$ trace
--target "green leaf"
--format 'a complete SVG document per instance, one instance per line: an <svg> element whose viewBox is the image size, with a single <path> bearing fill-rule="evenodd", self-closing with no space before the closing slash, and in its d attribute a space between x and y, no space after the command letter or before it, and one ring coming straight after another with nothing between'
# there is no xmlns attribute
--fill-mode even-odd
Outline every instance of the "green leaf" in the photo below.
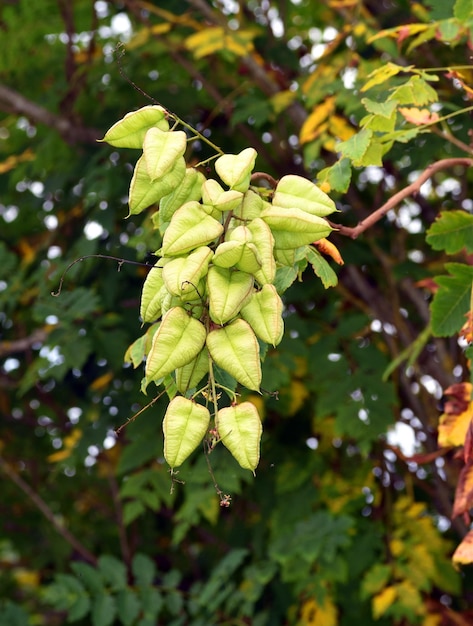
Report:
<svg viewBox="0 0 473 626"><path fill-rule="evenodd" d="M340 158L335 164L328 168L325 168L318 173L317 179L320 184L327 182L330 186L331 190L337 191L345 194L349 187L351 180L352 170L349 158Z"/></svg>
<svg viewBox="0 0 473 626"><path fill-rule="evenodd" d="M114 622L116 613L116 607L115 598L108 594L103 594L98 596L93 600L91 616L92 618L92 626L108 626Z"/></svg>
<svg viewBox="0 0 473 626"><path fill-rule="evenodd" d="M248 323L238 318L231 323L221 328L211 331L207 336L207 347L212 358L218 366L226 371L244 386L251 390L258 391L261 383L261 369L259 347L256 337Z"/></svg>
<svg viewBox="0 0 473 626"><path fill-rule="evenodd" d="M314 272L321 280L325 288L333 287L337 285L338 281L338 277L327 261L316 249L311 246L307 246L306 251L306 257L312 267Z"/></svg>
<svg viewBox="0 0 473 626"><path fill-rule="evenodd" d="M440 276L433 278L439 287L433 298L431 305L432 323L432 331L434 335L438 337L451 336L458 332L465 322L465 316L470 309L470 305L473 277L473 267L458 263L448 263L444 266L451 276Z"/></svg>
<svg viewBox="0 0 473 626"><path fill-rule="evenodd" d="M156 567L152 559L146 555L138 553L133 557L132 566L132 571L136 585L140 587L145 587L153 584L156 573Z"/></svg>
<svg viewBox="0 0 473 626"><path fill-rule="evenodd" d="M92 594L99 595L104 593L104 585L100 574L97 569L86 563L77 561L71 562L71 568L78 578Z"/></svg>
<svg viewBox="0 0 473 626"><path fill-rule="evenodd" d="M438 101L438 93L430 86L426 80L417 75L414 75L404 84L391 90L391 95L389 96L389 100L395 100L399 105L411 104L417 106L422 106Z"/></svg>
<svg viewBox="0 0 473 626"><path fill-rule="evenodd" d="M260 441L262 433L262 426L260 417L256 408L251 402L243 402L243 403L221 409L218 411L216 419L216 426L218 430L219 436L224 444L238 462L242 468L251 470L253 474L259 462L260 452Z"/></svg>
<svg viewBox="0 0 473 626"><path fill-rule="evenodd" d="M181 396L176 396L169 404L164 417L162 426L164 435L164 456L171 468L179 467L196 448L201 442L209 427L210 419L210 414L207 408L188 399Z"/></svg>
<svg viewBox="0 0 473 626"><path fill-rule="evenodd" d="M249 550L245 548L234 548L229 553L224 556L213 570L209 579L201 590L200 590L196 599L199 605L203 607L207 607L215 597L220 589L227 585L228 581L234 577L235 572L240 566L249 553Z"/></svg>
<svg viewBox="0 0 473 626"><path fill-rule="evenodd" d="M175 163L172 169L162 178L153 181L148 174L148 166L144 154L137 162L135 167L133 176L130 184L129 197L129 205L130 211L129 215L138 214L150 206L159 202L164 197L176 189L184 177L186 170L186 166L184 158L179 158Z"/></svg>
<svg viewBox="0 0 473 626"><path fill-rule="evenodd" d="M151 128L155 127L165 131L169 131L169 125L165 118L165 109L158 105L148 105L136 111L126 114L124 118L113 125L107 132L105 136L101 141L106 142L115 147L141 149L147 132Z"/></svg>
<svg viewBox="0 0 473 626"><path fill-rule="evenodd" d="M172 170L173 170L178 160L184 155L187 145L187 137L184 131L169 131L165 132L157 128L151 128L145 135L143 146L143 150L148 176L152 182L160 179Z"/></svg>
<svg viewBox="0 0 473 626"><path fill-rule="evenodd" d="M141 610L141 604L134 590L130 589L127 589L120 592L116 597L117 613L119 619L124 626L133 626Z"/></svg>
<svg viewBox="0 0 473 626"><path fill-rule="evenodd" d="M206 332L204 325L200 321L190 316L182 307L172 307L164 316L158 330L154 336L151 348L146 361L146 376L148 380L157 380L192 361L199 353L205 344Z"/></svg>
<svg viewBox="0 0 473 626"><path fill-rule="evenodd" d="M346 141L337 144L337 150L340 151L343 156L353 161L357 162L361 160L365 154L370 144L374 132L369 129L363 129Z"/></svg>
<svg viewBox="0 0 473 626"><path fill-rule="evenodd" d="M101 555L98 560L98 568L102 575L102 577L105 582L114 592L125 588L127 584L127 573L126 568L122 561L120 561L116 558L110 555Z"/></svg>
<svg viewBox="0 0 473 626"><path fill-rule="evenodd" d="M473 4L472 0L456 0L453 11L454 17L464 23L470 21L472 17L473 13Z"/></svg>
<svg viewBox="0 0 473 626"><path fill-rule="evenodd" d="M379 102L366 98L362 98L361 102L370 114L371 113L381 116L387 119L391 118L393 113L397 107L397 101L391 101Z"/></svg>
<svg viewBox="0 0 473 626"><path fill-rule="evenodd" d="M463 210L442 211L427 232L426 240L433 249L438 250L444 250L449 254L455 254L465 248L468 254L473 252L473 215Z"/></svg>

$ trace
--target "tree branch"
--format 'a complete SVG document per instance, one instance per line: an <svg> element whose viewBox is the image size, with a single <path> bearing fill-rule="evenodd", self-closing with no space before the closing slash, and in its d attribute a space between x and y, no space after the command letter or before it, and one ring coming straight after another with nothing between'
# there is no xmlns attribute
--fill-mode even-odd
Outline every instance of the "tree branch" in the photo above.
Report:
<svg viewBox="0 0 473 626"><path fill-rule="evenodd" d="M384 204L365 219L361 221L354 227L349 227L332 222L329 222L332 227L336 229L338 233L349 237L355 239L362 233L375 224L391 210L399 204L402 200L419 192L422 185L437 172L446 169L457 166L473 167L473 158L460 157L454 158L443 159L432 164L425 169L415 181L395 194Z"/></svg>
<svg viewBox="0 0 473 626"><path fill-rule="evenodd" d="M15 354L25 352L32 348L34 344L43 343L46 339L49 333L42 328L34 330L30 336L10 341L4 341L0 342L0 358L10 354Z"/></svg>
<svg viewBox="0 0 473 626"><path fill-rule="evenodd" d="M57 131L64 139L68 144L83 143L94 143L104 135L97 129L78 126L66 117L60 116L52 113L43 107L29 100L19 93L3 84L0 84L0 109L7 112L26 116L32 123L39 124L43 124Z"/></svg>
<svg viewBox="0 0 473 626"><path fill-rule="evenodd" d="M59 522L55 514L46 503L11 467L0 455L0 467L12 482L18 486L48 520L59 534L87 561L95 566L97 562L96 557L84 546L79 541L72 533Z"/></svg>

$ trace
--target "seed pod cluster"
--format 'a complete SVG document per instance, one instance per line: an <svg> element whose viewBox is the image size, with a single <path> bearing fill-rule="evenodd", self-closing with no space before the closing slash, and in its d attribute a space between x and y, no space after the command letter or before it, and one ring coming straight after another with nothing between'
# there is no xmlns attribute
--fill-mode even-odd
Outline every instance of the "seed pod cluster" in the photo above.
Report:
<svg viewBox="0 0 473 626"><path fill-rule="evenodd" d="M294 265L300 250L329 235L332 229L325 217L336 209L333 201L312 182L296 175L283 176L274 191L251 186L251 178L257 155L252 147L236 155L224 154L215 161L216 178L206 179L201 172L184 164L188 136L182 131L170 130L167 113L161 106L149 106L127 115L107 132L103 140L114 146L143 149L131 181L129 195L130 214L136 214L153 205L160 205L152 221L162 236L162 246L156 253L158 260L147 276L143 288L140 311L143 322L153 324L154 330L129 348L135 366L146 356L145 383L161 383L171 374L180 395L171 400L164 420L165 456L172 468L178 466L202 440L209 425L210 415L207 408L184 396L197 387L214 364L250 390L259 391L261 383L260 343L276 346L284 336L283 303L276 287L278 272ZM258 462L261 424L255 408L249 402L219 410L214 417L219 436L242 467L254 470Z"/></svg>

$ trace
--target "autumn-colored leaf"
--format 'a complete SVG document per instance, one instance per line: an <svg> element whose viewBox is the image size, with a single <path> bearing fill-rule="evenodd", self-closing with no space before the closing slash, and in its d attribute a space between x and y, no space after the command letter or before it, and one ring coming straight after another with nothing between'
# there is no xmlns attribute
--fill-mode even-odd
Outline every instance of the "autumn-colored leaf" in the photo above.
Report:
<svg viewBox="0 0 473 626"><path fill-rule="evenodd" d="M454 553L452 559L455 565L469 564L473 562L473 530L470 530L463 540L457 548Z"/></svg>
<svg viewBox="0 0 473 626"><path fill-rule="evenodd" d="M436 112L431 113L428 109L420 109L416 107L399 107L399 111L404 118L410 123L417 125L421 125L434 123L438 121L439 116Z"/></svg>
<svg viewBox="0 0 473 626"><path fill-rule="evenodd" d="M344 261L337 247L331 242L328 239L324 238L316 242L313 243L321 253L332 258L338 265L344 265Z"/></svg>
<svg viewBox="0 0 473 626"><path fill-rule="evenodd" d="M469 383L458 383L445 390L445 396L447 396L444 412L440 417L438 433L438 442L440 446L457 446L464 445L467 432L471 422L473 414L473 404L471 400L472 385Z"/></svg>
<svg viewBox="0 0 473 626"><path fill-rule="evenodd" d="M307 143L315 139L320 134L322 125L329 117L335 109L335 96L331 96L326 98L324 102L315 107L303 124L300 133L300 140L301 144Z"/></svg>
<svg viewBox="0 0 473 626"><path fill-rule="evenodd" d="M467 320L461 329L459 335L469 343L473 343L473 311L469 311L466 316Z"/></svg>
<svg viewBox="0 0 473 626"><path fill-rule="evenodd" d="M468 512L473 506L473 462L470 462L465 465L460 473L456 489L452 515L453 518Z"/></svg>

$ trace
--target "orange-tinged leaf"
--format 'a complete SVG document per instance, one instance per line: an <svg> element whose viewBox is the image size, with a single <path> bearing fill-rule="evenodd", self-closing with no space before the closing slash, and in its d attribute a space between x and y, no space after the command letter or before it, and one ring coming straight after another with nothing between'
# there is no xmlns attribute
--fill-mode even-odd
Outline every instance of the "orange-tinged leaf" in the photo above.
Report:
<svg viewBox="0 0 473 626"><path fill-rule="evenodd" d="M464 445L468 429L473 416L473 404L471 400L472 385L469 383L458 383L445 390L445 394L448 398L445 404L445 411L440 417L438 433L438 440L439 446L459 446Z"/></svg>
<svg viewBox="0 0 473 626"><path fill-rule="evenodd" d="M323 102L314 108L314 109L305 121L300 132L300 140L301 144L307 143L313 140L320 134L322 125L333 112L335 109L335 96L331 96L326 98Z"/></svg>
<svg viewBox="0 0 473 626"><path fill-rule="evenodd" d="M467 512L472 508L473 504L473 463L471 462L464 466L460 474L455 494L455 498L453 508L452 517L455 517Z"/></svg>
<svg viewBox="0 0 473 626"><path fill-rule="evenodd" d="M454 565L469 564L473 562L473 530L470 530L455 551L452 558Z"/></svg>
<svg viewBox="0 0 473 626"><path fill-rule="evenodd" d="M399 107L399 111L401 114L408 122L418 126L420 125L431 124L437 122L440 116L436 113L432 113L427 109L420 109L416 107Z"/></svg>
<svg viewBox="0 0 473 626"><path fill-rule="evenodd" d="M466 315L467 320L461 329L459 333L460 337L462 337L469 343L473 343L473 311L469 311Z"/></svg>
<svg viewBox="0 0 473 626"><path fill-rule="evenodd" d="M337 247L331 242L325 238L313 243L321 253L332 258L338 265L344 265L344 261Z"/></svg>

